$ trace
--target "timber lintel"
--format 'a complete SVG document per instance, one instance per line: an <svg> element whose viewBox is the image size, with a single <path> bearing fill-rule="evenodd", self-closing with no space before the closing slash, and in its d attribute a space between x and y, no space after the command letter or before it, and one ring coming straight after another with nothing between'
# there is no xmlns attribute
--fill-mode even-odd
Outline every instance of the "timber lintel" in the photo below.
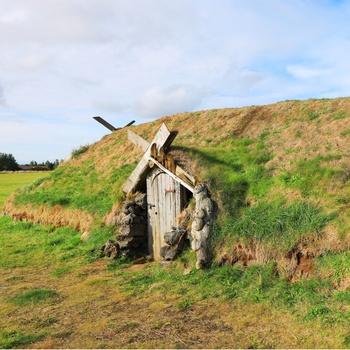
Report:
<svg viewBox="0 0 350 350"><path fill-rule="evenodd" d="M154 164L171 177L193 193L194 189L194 187L190 185L177 176L169 170L166 168L155 159L153 157L149 156L149 160L151 160Z"/></svg>

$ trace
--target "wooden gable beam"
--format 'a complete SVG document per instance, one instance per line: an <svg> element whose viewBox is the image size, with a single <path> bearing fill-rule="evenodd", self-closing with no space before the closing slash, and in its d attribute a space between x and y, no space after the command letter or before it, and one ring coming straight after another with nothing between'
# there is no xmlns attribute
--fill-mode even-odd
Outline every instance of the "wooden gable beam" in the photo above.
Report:
<svg viewBox="0 0 350 350"><path fill-rule="evenodd" d="M136 134L132 131L128 129L128 139L136 145L142 148L143 151L146 152L148 147L150 147L151 143L150 143L142 137ZM196 183L196 179L186 171L176 164L175 171L175 175L179 178L180 178L184 181L192 188L194 187Z"/></svg>
<svg viewBox="0 0 350 350"><path fill-rule="evenodd" d="M150 145L150 143L146 140L140 136L130 130L128 130L128 140L129 140L138 146L139 146L145 153Z"/></svg>
<svg viewBox="0 0 350 350"><path fill-rule="evenodd" d="M100 116L96 116L92 118L94 119L101 124L111 131L113 132L129 126L130 126L136 122L134 120L129 123L123 127L116 128L101 117Z"/></svg>
<svg viewBox="0 0 350 350"><path fill-rule="evenodd" d="M150 160L158 167L167 174L186 188L193 193L194 189L195 188L191 186L169 170L159 163L157 160L150 156L149 159Z"/></svg>
<svg viewBox="0 0 350 350"><path fill-rule="evenodd" d="M152 145L155 144L158 151L163 147L165 148L170 146L170 145L176 136L177 133L173 133L169 131L164 122L161 127L150 144L148 146L143 156L137 166L127 180L123 188L123 192L128 194L135 191L139 183L143 178L145 174L149 167L148 164L149 158L151 154Z"/></svg>

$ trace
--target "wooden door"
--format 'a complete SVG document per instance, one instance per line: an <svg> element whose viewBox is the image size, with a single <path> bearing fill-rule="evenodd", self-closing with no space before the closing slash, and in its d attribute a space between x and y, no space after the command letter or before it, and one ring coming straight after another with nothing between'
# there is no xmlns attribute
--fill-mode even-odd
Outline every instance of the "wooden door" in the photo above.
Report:
<svg viewBox="0 0 350 350"><path fill-rule="evenodd" d="M149 252L152 256L154 260L160 260L160 249L165 245L164 238L164 233L171 231L173 226L177 226L176 219L182 210L181 185L170 176L159 169L154 169L147 179L147 190L148 212L148 238Z"/></svg>

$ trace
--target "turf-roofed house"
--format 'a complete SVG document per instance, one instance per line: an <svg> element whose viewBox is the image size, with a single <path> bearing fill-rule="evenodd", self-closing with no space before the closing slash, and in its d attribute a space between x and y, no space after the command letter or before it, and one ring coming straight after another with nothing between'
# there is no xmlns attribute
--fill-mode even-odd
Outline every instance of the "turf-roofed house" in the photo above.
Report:
<svg viewBox="0 0 350 350"><path fill-rule="evenodd" d="M121 222L121 227L117 236L119 246L126 254L143 250L148 252L154 260L173 260L182 249L185 241L190 238L192 249L197 252L197 269L206 266L209 262L209 254L208 241L210 229L214 214L214 206L212 201L209 197L208 190L204 184L198 184L194 176L190 174L178 164L169 150L171 145L177 134L177 130L170 132L164 122L151 142L149 142L128 129L128 139L143 150L144 154L137 166L125 183L123 190L127 198L133 198L133 200L125 202L123 211L126 215ZM191 198L196 198L196 209L191 213L188 207ZM191 229L188 223L192 220Z"/></svg>

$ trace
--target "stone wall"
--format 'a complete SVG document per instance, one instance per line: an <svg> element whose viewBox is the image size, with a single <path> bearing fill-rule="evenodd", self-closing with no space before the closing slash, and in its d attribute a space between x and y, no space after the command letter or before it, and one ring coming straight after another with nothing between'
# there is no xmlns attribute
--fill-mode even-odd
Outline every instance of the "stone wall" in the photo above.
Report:
<svg viewBox="0 0 350 350"><path fill-rule="evenodd" d="M132 200L124 202L122 210L125 216L120 221L120 227L116 239L120 249L121 253L127 256L139 256L143 254L147 254L147 245L148 241L147 232L147 194L139 194Z"/></svg>

